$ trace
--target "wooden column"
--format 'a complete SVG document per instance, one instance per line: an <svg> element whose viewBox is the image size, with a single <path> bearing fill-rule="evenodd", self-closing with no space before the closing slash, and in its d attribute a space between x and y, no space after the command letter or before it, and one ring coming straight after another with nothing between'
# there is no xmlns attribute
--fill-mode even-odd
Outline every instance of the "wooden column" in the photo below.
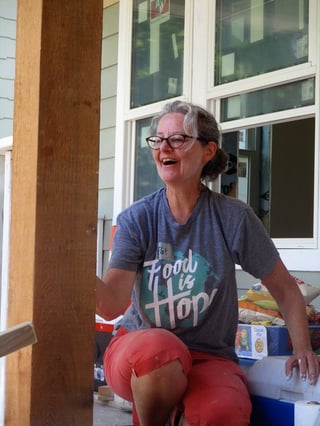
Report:
<svg viewBox="0 0 320 426"><path fill-rule="evenodd" d="M6 419L5 424L9 426L72 426L92 426L94 328L96 240L100 105L100 74L102 22L102 0L62 0L53 2L48 0L18 0L18 6L12 185L12 215L11 219L8 327L27 321L33 321L39 342L7 356Z"/></svg>

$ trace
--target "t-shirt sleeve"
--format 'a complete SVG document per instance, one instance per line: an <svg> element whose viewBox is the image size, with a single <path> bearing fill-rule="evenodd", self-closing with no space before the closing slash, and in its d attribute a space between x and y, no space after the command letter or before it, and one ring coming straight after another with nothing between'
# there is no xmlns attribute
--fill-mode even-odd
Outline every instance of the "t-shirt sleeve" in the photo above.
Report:
<svg viewBox="0 0 320 426"><path fill-rule="evenodd" d="M113 241L111 255L108 267L133 271L138 271L140 264L141 266L142 260L141 233L139 237L139 230L135 223L127 212L123 212L117 217L116 230Z"/></svg>
<svg viewBox="0 0 320 426"><path fill-rule="evenodd" d="M272 271L279 258L279 254L273 242L267 233L263 225L250 207L243 210L242 217L238 224L238 227L234 235L232 246L232 251L235 263L239 264L243 270L251 274L256 278L263 278Z"/></svg>

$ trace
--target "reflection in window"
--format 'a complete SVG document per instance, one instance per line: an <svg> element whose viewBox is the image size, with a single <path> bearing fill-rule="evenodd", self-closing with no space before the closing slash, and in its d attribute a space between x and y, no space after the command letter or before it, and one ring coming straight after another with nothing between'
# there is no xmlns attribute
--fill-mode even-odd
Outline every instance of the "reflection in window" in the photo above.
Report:
<svg viewBox="0 0 320 426"><path fill-rule="evenodd" d="M221 180L221 192L238 198L251 205L254 210L265 226L272 238L313 238L314 182L314 145L315 122L314 118L305 119L227 133L223 134L223 146L230 156L229 168Z"/></svg>
<svg viewBox="0 0 320 426"><path fill-rule="evenodd" d="M233 81L303 63L308 61L308 22L309 0L216 0L216 44L215 67L215 84L217 85Z"/></svg>
<svg viewBox="0 0 320 426"><path fill-rule="evenodd" d="M131 85L131 108L182 95L183 79L184 26L184 0L166 0L162 1L144 0L133 0L132 64Z"/></svg>
<svg viewBox="0 0 320 426"><path fill-rule="evenodd" d="M315 101L315 78L308 79L287 84L232 96L221 100L221 121L227 121L281 111L289 109L313 105Z"/></svg>
<svg viewBox="0 0 320 426"><path fill-rule="evenodd" d="M221 177L221 193L238 198L250 205L261 220L272 238L313 238L314 220L314 180L315 122L314 118L310 118L230 132L223 133L223 147L229 155L228 170ZM147 146L145 139L149 134L150 119L143 119L136 122L135 176L134 183L134 199L135 201L165 185L158 176L152 154L152 150Z"/></svg>
<svg viewBox="0 0 320 426"><path fill-rule="evenodd" d="M136 139L135 156L135 167L134 190L134 200L137 200L155 191L164 185L157 172L155 163L152 155L152 151L148 146L145 140L150 134L150 128L151 118L136 121L136 134L135 141Z"/></svg>

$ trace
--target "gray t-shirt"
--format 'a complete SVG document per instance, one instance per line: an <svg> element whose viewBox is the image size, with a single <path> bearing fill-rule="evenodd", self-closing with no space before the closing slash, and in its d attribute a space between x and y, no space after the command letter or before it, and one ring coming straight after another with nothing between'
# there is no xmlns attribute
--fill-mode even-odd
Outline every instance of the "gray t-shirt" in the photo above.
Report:
<svg viewBox="0 0 320 426"><path fill-rule="evenodd" d="M270 273L279 257L277 250L257 217L248 205L238 200L213 192L207 188L203 190L191 215L184 224L177 223L171 214L164 188L134 203L117 217L117 225L109 267L123 269L137 272L137 278L132 297L132 303L120 322L128 331L149 327L161 327L172 331L192 350L201 351L236 360L234 348L238 317L238 302L235 269L236 264L257 278L261 278Z"/></svg>

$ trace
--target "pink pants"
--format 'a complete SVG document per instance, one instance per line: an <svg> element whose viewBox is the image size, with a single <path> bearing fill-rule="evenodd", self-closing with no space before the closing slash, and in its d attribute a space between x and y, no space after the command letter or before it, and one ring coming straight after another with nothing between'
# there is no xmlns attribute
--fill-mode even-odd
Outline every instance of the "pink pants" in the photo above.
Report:
<svg viewBox="0 0 320 426"><path fill-rule="evenodd" d="M251 404L246 384L246 379L240 367L232 361L200 352L189 351L179 338L167 330L158 328L152 328L128 333L123 329L112 339L104 355L104 365L106 381L116 394L129 401L133 401L130 383L133 370L138 377L147 374L168 362L179 359L188 378L188 387L181 402L185 418L189 426L246 426L250 424ZM134 408L133 413L133 421L135 426L140 426Z"/></svg>

